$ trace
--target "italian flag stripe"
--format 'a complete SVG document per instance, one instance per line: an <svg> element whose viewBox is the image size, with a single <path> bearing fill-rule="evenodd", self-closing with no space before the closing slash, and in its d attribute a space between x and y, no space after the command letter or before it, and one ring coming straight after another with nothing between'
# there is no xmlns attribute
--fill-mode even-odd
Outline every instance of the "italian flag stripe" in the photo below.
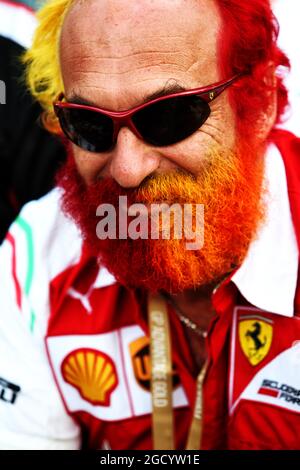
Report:
<svg viewBox="0 0 300 470"><path fill-rule="evenodd" d="M21 302L22 298L21 289L19 281L17 277L16 268L16 249L15 240L13 236L9 233L8 233L6 237L7 240L10 244L12 248L12 275L15 286L16 296L16 302L20 310L21 310L22 306Z"/></svg>
<svg viewBox="0 0 300 470"><path fill-rule="evenodd" d="M16 220L16 222L23 231L24 231L26 239L27 245L27 255L28 259L26 279L24 289L26 295L28 295L29 294L33 278L34 264L34 250L33 241L32 230L30 226L23 218L19 217Z"/></svg>
<svg viewBox="0 0 300 470"><path fill-rule="evenodd" d="M32 230L30 226L23 218L19 216L16 220L16 223L20 228L23 232L25 236L27 248L27 268L25 282L23 289L24 294L27 296L29 295L32 284L34 272L34 247ZM16 245L15 240L11 233L8 233L6 238L12 246L12 274L15 285L17 303L21 311L22 305L22 292L21 287L19 281L17 277L16 266ZM31 310L30 315L29 327L31 332L33 333L36 316L33 310Z"/></svg>

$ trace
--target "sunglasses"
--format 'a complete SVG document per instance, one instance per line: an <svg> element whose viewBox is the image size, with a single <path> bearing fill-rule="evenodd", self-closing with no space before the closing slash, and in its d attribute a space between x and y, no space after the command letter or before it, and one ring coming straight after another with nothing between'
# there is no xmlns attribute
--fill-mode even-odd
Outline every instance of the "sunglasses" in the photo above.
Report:
<svg viewBox="0 0 300 470"><path fill-rule="evenodd" d="M127 127L140 139L153 146L168 146L180 142L194 133L206 122L211 112L209 104L215 99L227 88L243 75L239 74L226 81L222 81L209 86L173 93L159 97L126 111L116 112L97 107L63 101L64 95L60 94L57 101L53 104L55 113L59 121L61 129L67 138L75 144L86 151L98 153L110 151L114 147L121 127Z"/></svg>

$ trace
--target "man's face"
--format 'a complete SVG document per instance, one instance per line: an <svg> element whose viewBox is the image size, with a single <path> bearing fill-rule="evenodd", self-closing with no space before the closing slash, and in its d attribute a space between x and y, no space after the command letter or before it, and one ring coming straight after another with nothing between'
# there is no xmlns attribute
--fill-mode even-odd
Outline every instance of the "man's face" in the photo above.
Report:
<svg viewBox="0 0 300 470"><path fill-rule="evenodd" d="M187 139L169 147L154 147L137 138L128 128L121 128L115 147L109 152L94 154L73 146L73 154L77 170L70 165L66 170L70 177L68 183L62 185L67 189L66 208L80 224L84 234L112 272L122 281L131 285L140 285L154 290L158 286L174 292L218 280L243 259L260 220L259 197L262 171L249 154L245 156L245 162L253 160L249 168L238 156L234 114L227 96L225 92L210 104L211 114L203 126ZM218 10L213 1L201 0L146 0L135 2L128 0L88 0L74 3L63 24L60 48L61 67L67 101L79 99L84 103L115 111L127 110L146 101L151 97L166 90L189 89L209 85L229 77L221 77L218 68L218 44L221 22ZM205 244L201 253L188 253L178 241L172 244L172 240L104 243L93 243L96 233L96 208L99 203L114 202L120 194L127 194L133 202L156 202L205 204ZM85 184L85 189L80 188L79 174ZM145 180L151 184L144 187ZM171 175L166 184L165 178Z"/></svg>
<svg viewBox="0 0 300 470"><path fill-rule="evenodd" d="M145 0L136 2L128 0L89 0L82 2L77 2L68 15L63 28L61 44L61 66L67 99L71 101L76 96L90 104L114 111L126 110L145 102L147 97L176 85L188 89L212 84L223 78L219 74L217 60L217 46L220 21L218 11L213 1L201 0ZM116 146L111 152L95 155L74 147L74 154L79 172L88 183L100 178L111 177L124 188L136 188L148 175L181 168L196 176L201 170L201 159L212 145L220 142L223 148L233 149L235 144L235 126L233 113L228 103L226 92L211 104L211 115L205 124L191 136L178 144L161 148L153 147L140 140L127 128L121 128Z"/></svg>

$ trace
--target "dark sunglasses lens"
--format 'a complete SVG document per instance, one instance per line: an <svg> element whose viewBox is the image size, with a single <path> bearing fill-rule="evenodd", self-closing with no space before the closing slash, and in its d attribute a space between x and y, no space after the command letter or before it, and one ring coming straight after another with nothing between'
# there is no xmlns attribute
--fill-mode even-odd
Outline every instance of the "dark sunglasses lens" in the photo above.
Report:
<svg viewBox="0 0 300 470"><path fill-rule="evenodd" d="M107 151L113 146L113 121L108 117L99 113L90 110L71 108L60 108L58 112L58 116L62 130L71 141L82 149L92 152L102 152Z"/></svg>
<svg viewBox="0 0 300 470"><path fill-rule="evenodd" d="M132 118L137 129L146 141L155 146L162 146L171 145L180 141L188 137L201 127L210 115L210 108L208 104L198 96L184 96L166 99L148 106L137 112Z"/></svg>

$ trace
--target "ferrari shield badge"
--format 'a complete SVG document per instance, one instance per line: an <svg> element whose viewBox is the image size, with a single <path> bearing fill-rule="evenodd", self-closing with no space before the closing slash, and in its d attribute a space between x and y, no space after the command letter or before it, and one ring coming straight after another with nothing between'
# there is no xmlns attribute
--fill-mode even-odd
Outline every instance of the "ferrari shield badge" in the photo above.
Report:
<svg viewBox="0 0 300 470"><path fill-rule="evenodd" d="M272 321L266 318L256 316L251 317L242 317L239 322L239 341L243 352L249 361L251 365L255 366L261 362L267 355L271 347L273 336L273 328Z"/></svg>

